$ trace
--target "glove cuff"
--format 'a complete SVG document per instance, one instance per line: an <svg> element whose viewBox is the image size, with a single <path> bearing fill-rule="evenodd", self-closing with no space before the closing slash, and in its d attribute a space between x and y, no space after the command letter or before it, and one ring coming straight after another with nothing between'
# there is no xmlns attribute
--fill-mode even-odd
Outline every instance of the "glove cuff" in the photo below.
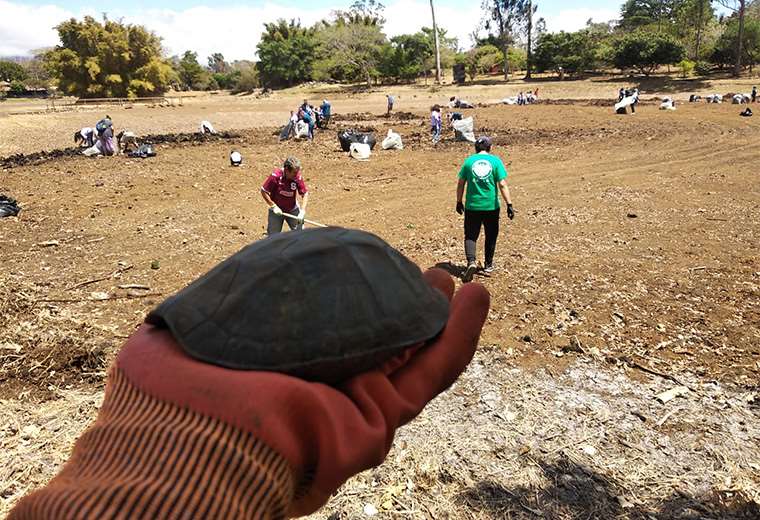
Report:
<svg viewBox="0 0 760 520"><path fill-rule="evenodd" d="M293 500L295 483L287 461L251 434L222 421L153 397L135 386L121 369L115 367L111 371L103 405L96 421L77 441L69 461L58 475L44 488L24 498L11 513L10 518L61 518L76 514L81 517L111 518L125 514L131 518L170 518L189 511L199 518L285 518Z"/></svg>

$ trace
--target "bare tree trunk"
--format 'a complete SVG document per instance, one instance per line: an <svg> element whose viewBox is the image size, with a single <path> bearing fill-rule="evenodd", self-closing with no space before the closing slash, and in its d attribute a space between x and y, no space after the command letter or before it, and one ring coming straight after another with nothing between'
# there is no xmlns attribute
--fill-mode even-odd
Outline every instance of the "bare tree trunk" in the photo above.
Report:
<svg viewBox="0 0 760 520"><path fill-rule="evenodd" d="M746 0L739 0L740 5L739 10L739 25L737 43L737 50L736 61L733 75L738 77L741 73L742 59L742 42L743 38L744 26L745 10Z"/></svg>
<svg viewBox="0 0 760 520"><path fill-rule="evenodd" d="M527 45L526 68L526 72L525 79L531 79L532 59L532 28L533 8L533 4L532 0L529 0L528 3L527 14L528 12L527 29Z"/></svg>
<svg viewBox="0 0 760 520"><path fill-rule="evenodd" d="M700 47L702 30L703 26L704 8L704 0L699 0L699 11L697 29L696 33L695 52L695 61L699 61L699 51Z"/></svg>
<svg viewBox="0 0 760 520"><path fill-rule="evenodd" d="M439 36L435 17L435 13L433 1L434 0L430 0L434 37L435 44L436 64L436 82L439 86L441 83L441 68L440 49Z"/></svg>

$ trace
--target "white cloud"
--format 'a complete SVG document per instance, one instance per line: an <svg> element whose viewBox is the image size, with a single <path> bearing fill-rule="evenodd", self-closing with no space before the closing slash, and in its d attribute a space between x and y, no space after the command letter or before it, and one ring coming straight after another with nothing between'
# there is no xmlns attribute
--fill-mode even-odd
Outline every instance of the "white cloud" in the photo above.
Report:
<svg viewBox="0 0 760 520"><path fill-rule="evenodd" d="M265 22L275 21L279 18L300 19L302 24L310 25L330 16L331 8L306 8L271 2L258 7L250 6L193 7L181 10L165 9L152 9L135 12L109 10L110 18L144 25L161 36L168 54L180 54L189 49L197 52L201 61L214 52L222 52L228 60L252 59ZM59 41L53 27L60 22L73 16L80 18L87 13L99 18L98 13L91 10L71 12L54 5L36 7L0 0L0 55L28 55L32 50L56 45ZM385 32L390 37L400 34L415 32L424 26L432 26L429 2L425 0L393 0L387 2ZM469 47L471 43L469 36L480 20L481 12L478 8L463 9L439 5L436 9L437 21L440 27L447 29L449 35L458 38L460 46Z"/></svg>
<svg viewBox="0 0 760 520"><path fill-rule="evenodd" d="M0 0L0 56L27 55L36 49L53 46L58 43L57 34L53 27L61 21L71 17L72 13L53 5L41 6L29 6Z"/></svg>
<svg viewBox="0 0 760 520"><path fill-rule="evenodd" d="M310 25L330 15L331 9L303 7L280 0L268 2L260 6L200 6L183 9L152 9L136 11L125 9L108 11L111 18L144 25L161 36L168 54L180 54L189 49L197 52L201 61L214 52L222 52L227 60L252 59L265 22L275 21L279 18L300 19L302 24ZM53 27L60 22L73 16L80 18L85 14L100 17L98 12L89 7L77 12L71 12L54 5L36 7L0 0L0 55L30 54L32 50L58 44L58 37ZM387 0L385 13L386 19L385 32L390 37L400 34L416 32L422 27L432 25L429 1L425 0ZM468 48L472 43L470 36L481 20L482 14L479 3L466 7L456 7L449 5L436 5L436 15L439 26L447 30L449 35L458 38L460 47ZM611 9L578 8L545 15L549 31L582 29L589 17L601 22L618 17L618 12Z"/></svg>
<svg viewBox="0 0 760 520"><path fill-rule="evenodd" d="M595 9L589 8L578 8L576 9L564 9L552 14L544 16L547 26L547 30L551 32L565 31L570 32L581 29L586 26L586 22L590 19L597 23L602 22L607 22L619 18L619 10L600 8Z"/></svg>

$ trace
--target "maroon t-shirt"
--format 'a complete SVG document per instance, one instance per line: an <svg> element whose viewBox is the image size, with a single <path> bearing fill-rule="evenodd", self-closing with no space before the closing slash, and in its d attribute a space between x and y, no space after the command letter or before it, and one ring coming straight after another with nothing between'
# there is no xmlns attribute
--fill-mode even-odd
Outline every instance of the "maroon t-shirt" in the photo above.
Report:
<svg viewBox="0 0 760 520"><path fill-rule="evenodd" d="M308 191L306 186L300 173L299 172L293 180L287 180L284 172L280 169L276 169L266 180L262 186L262 190L269 194L273 202L284 212L291 213L296 207L296 193L304 196Z"/></svg>

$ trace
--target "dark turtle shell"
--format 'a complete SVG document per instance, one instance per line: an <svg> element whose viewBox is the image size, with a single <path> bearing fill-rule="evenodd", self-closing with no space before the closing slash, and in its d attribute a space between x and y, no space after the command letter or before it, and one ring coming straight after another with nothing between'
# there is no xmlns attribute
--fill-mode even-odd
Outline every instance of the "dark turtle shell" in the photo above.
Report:
<svg viewBox="0 0 760 520"><path fill-rule="evenodd" d="M335 383L377 366L412 345L427 341L439 334L447 323L449 304L444 295L429 285L416 265L377 236L361 231L333 227L278 234L247 246L165 301L148 315L146 322L168 327L177 341L189 355L202 361L233 369L277 371L313 381Z"/></svg>

